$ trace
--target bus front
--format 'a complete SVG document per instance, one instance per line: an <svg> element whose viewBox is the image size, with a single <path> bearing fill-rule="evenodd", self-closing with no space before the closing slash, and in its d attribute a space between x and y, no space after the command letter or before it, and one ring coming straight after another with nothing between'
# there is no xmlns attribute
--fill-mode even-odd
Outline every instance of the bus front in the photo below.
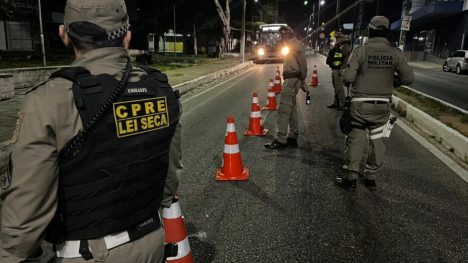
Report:
<svg viewBox="0 0 468 263"><path fill-rule="evenodd" d="M254 50L254 63L263 62L278 61L282 61L289 51L287 47L283 45L279 31L281 26L286 26L286 24L268 24L264 25L261 25L257 34L257 44Z"/></svg>

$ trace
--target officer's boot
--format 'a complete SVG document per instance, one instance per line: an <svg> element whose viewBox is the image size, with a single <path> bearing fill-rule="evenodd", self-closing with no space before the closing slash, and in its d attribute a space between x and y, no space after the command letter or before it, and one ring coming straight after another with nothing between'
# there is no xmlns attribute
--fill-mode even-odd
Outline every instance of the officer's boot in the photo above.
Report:
<svg viewBox="0 0 468 263"><path fill-rule="evenodd" d="M358 176L353 176L354 172L350 171L346 171L345 174L346 175L338 175L335 180L335 182L338 186L343 188L349 191L353 191L354 192L356 188L356 179L351 179L349 178L353 178Z"/></svg>
<svg viewBox="0 0 468 263"><path fill-rule="evenodd" d="M338 108L339 104L337 95L335 95L334 102L331 104L326 107L328 108Z"/></svg>

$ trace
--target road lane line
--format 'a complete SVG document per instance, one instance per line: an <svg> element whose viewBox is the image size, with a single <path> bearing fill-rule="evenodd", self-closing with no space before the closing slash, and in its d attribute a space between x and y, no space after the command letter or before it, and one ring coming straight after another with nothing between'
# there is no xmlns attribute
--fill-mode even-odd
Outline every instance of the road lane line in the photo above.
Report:
<svg viewBox="0 0 468 263"><path fill-rule="evenodd" d="M468 111L454 105L437 98L436 98L425 93L414 89L408 86L404 85L402 85L402 87L411 91L418 94L423 96L434 100L444 105L452 108L464 114L468 114Z"/></svg>
<svg viewBox="0 0 468 263"><path fill-rule="evenodd" d="M402 128L402 129L433 154L453 171L466 182L468 183L468 172L455 162L446 155L422 136L416 132L406 124L400 121L395 123Z"/></svg>
<svg viewBox="0 0 468 263"><path fill-rule="evenodd" d="M192 100L193 99L198 97L206 93L207 92L212 90L234 79L235 78L239 77L257 68L255 65L254 67L236 75L222 82L217 84L198 93L186 99L182 99L182 103L186 103ZM226 88L229 88L233 86L239 82L247 77L249 75L247 75L233 83L228 87Z"/></svg>

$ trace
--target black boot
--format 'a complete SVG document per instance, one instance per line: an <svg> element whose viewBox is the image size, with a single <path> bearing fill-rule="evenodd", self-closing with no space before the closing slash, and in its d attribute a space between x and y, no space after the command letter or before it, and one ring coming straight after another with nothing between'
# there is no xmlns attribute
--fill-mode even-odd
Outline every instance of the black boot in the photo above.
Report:
<svg viewBox="0 0 468 263"><path fill-rule="evenodd" d="M265 148L271 150L281 150L286 148L287 146L287 144L282 143L276 140L275 139L272 143L268 143L264 145Z"/></svg>
<svg viewBox="0 0 468 263"><path fill-rule="evenodd" d="M296 138L287 138L287 144L289 147L296 148L298 147L298 142Z"/></svg>
<svg viewBox="0 0 468 263"><path fill-rule="evenodd" d="M371 180L366 178L367 179L363 179L362 182L364 183L365 187L372 191L375 191L376 189L376 184L375 180Z"/></svg>
<svg viewBox="0 0 468 263"><path fill-rule="evenodd" d="M326 107L328 108L338 108L339 106L339 102L337 97L335 94L334 102L331 104Z"/></svg>
<svg viewBox="0 0 468 263"><path fill-rule="evenodd" d="M355 191L356 187L356 180L354 179L351 180L343 178L342 176L338 176L335 181L337 185L349 191Z"/></svg>

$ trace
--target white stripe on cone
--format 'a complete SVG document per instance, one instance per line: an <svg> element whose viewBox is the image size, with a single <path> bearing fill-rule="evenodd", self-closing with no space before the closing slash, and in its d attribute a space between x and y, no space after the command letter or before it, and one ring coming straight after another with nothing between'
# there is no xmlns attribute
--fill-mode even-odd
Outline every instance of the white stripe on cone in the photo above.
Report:
<svg viewBox="0 0 468 263"><path fill-rule="evenodd" d="M256 103L254 104L259 103L258 97L253 97L252 103Z"/></svg>
<svg viewBox="0 0 468 263"><path fill-rule="evenodd" d="M240 152L238 144L234 145L225 144L224 149L224 153L229 154L235 154Z"/></svg>
<svg viewBox="0 0 468 263"><path fill-rule="evenodd" d="M235 127L234 123L228 123L227 125L226 132L235 132Z"/></svg>
<svg viewBox="0 0 468 263"><path fill-rule="evenodd" d="M182 216L179 202L174 202L176 203L172 203L170 208L164 208L163 211L163 218L166 219L176 219Z"/></svg>
<svg viewBox="0 0 468 263"><path fill-rule="evenodd" d="M268 97L275 97L275 93L273 92L268 92Z"/></svg>
<svg viewBox="0 0 468 263"><path fill-rule="evenodd" d="M261 116L261 112L257 111L253 112L251 112L250 117L253 118L260 118Z"/></svg>
<svg viewBox="0 0 468 263"><path fill-rule="evenodd" d="M378 139L383 137L385 135L382 133L378 133L380 134L371 135L370 138L372 140Z"/></svg>
<svg viewBox="0 0 468 263"><path fill-rule="evenodd" d="M188 255L190 252L191 251L189 241L187 236L185 239L179 242L177 242L178 248L178 252L177 256L173 257L168 257L167 259L168 261L173 260L177 260L182 258Z"/></svg>

